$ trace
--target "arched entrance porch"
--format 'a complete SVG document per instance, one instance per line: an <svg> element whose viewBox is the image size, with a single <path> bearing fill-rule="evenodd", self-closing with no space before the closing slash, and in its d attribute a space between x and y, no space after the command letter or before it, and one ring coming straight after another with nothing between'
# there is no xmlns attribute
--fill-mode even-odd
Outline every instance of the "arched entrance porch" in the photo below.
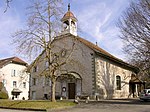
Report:
<svg viewBox="0 0 150 112"><path fill-rule="evenodd" d="M62 98L71 99L76 99L74 98L78 95L81 95L82 87L82 79L80 75L78 73L74 72L68 72L70 73L62 74L58 77L57 81L60 82L60 88L61 86L60 94Z"/></svg>

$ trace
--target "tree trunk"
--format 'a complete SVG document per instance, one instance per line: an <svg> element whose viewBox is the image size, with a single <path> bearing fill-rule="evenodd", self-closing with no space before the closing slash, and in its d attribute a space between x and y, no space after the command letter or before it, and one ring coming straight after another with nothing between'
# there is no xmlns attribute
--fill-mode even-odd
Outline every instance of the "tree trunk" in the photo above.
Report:
<svg viewBox="0 0 150 112"><path fill-rule="evenodd" d="M52 92L51 96L51 100L52 102L56 102L55 96L55 92L56 82L56 78L53 77L52 80L52 91L50 92Z"/></svg>

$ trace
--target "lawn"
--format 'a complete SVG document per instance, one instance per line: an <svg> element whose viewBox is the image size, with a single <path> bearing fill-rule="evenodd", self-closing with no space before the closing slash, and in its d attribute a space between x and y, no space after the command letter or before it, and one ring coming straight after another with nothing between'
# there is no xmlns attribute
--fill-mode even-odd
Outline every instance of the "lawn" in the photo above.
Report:
<svg viewBox="0 0 150 112"><path fill-rule="evenodd" d="M71 106L75 106L75 103L74 103L70 101L61 101L53 102L40 100L40 101L38 100L34 101L28 100L30 101L22 101L24 100L20 101L5 100L0 100L0 107L14 108L18 108L21 109L19 108L26 109L42 109L40 110L48 109L63 108L65 108Z"/></svg>

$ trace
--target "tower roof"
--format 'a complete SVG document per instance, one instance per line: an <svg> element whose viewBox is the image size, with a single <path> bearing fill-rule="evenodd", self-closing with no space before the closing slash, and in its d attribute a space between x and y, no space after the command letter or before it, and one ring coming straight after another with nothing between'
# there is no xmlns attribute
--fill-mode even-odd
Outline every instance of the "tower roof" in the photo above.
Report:
<svg viewBox="0 0 150 112"><path fill-rule="evenodd" d="M61 20L62 21L64 21L70 18L76 21L77 21L77 19L74 15L70 10L70 4L68 4L68 10L65 14Z"/></svg>

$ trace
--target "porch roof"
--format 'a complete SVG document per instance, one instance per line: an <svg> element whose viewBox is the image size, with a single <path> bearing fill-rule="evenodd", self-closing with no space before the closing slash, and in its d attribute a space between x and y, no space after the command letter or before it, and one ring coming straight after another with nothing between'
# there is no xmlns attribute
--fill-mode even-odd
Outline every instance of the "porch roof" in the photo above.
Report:
<svg viewBox="0 0 150 112"><path fill-rule="evenodd" d="M12 93L21 93L22 91L17 88L14 88L12 91Z"/></svg>
<svg viewBox="0 0 150 112"><path fill-rule="evenodd" d="M138 84L144 84L145 82L139 79L139 78L135 76L133 77L132 77L129 83Z"/></svg>

